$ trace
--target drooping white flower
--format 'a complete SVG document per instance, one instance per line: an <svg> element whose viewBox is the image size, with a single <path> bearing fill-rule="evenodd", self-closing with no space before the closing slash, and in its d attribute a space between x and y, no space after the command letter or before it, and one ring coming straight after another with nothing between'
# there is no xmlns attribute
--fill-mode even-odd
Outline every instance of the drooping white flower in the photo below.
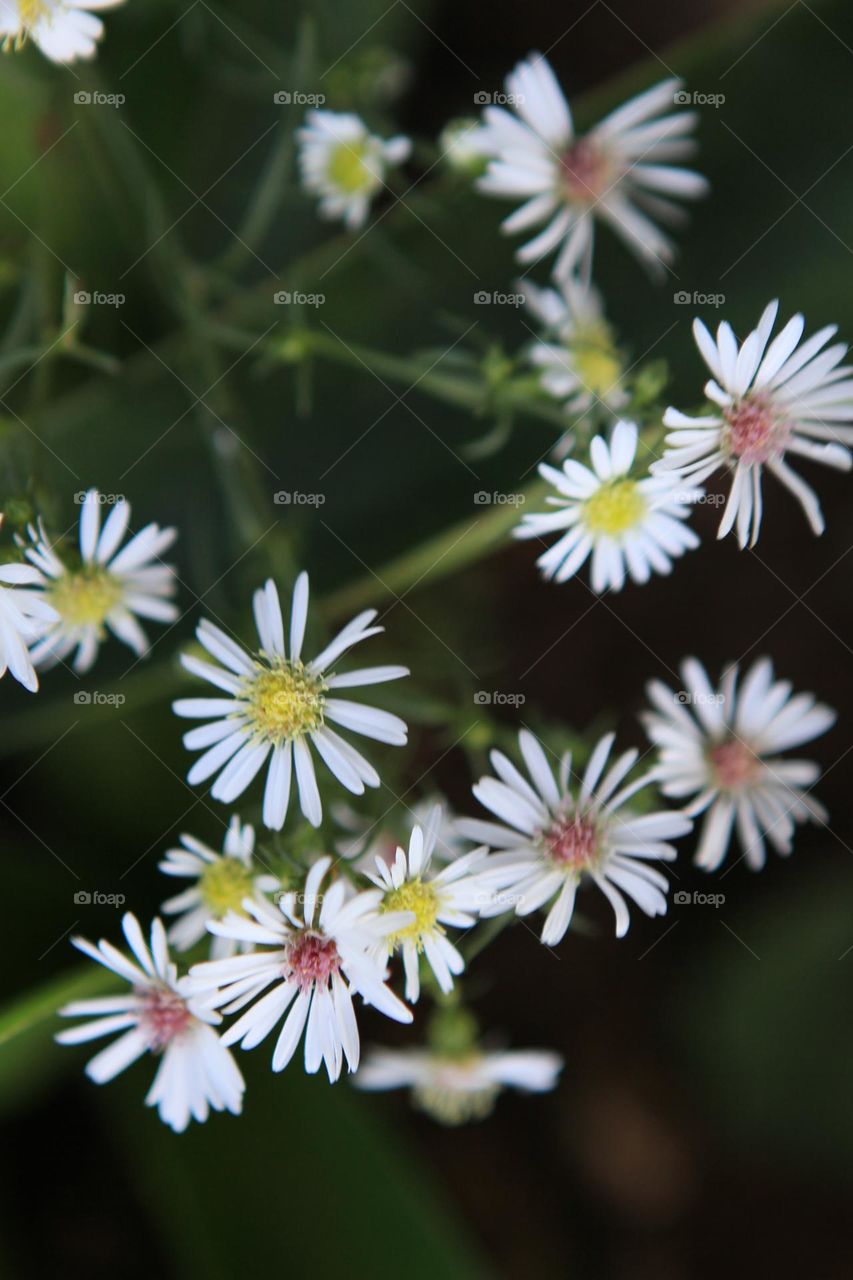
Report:
<svg viewBox="0 0 853 1280"><path fill-rule="evenodd" d="M281 829L287 812L294 768L302 813L314 827L320 825L322 808L309 742L343 787L357 795L363 794L365 786L379 787L380 777L368 761L327 722L390 745L404 745L407 737L406 724L386 711L333 696L336 690L379 683L409 675L407 667L380 666L331 675L329 669L349 648L384 629L371 625L377 610L368 610L358 615L309 663L301 660L309 597L308 575L300 573L293 590L288 657L286 652L282 614L277 589L271 579L254 594L254 613L261 648L252 656L217 627L204 619L196 630L197 639L220 666L184 654L181 661L188 671L217 686L227 696L179 699L172 706L178 716L212 721L185 734L184 745L191 750L207 748L188 773L189 784L198 784L218 773L210 795L228 805L244 792L271 754L264 792L263 821L268 828Z"/></svg>
<svg viewBox="0 0 853 1280"><path fill-rule="evenodd" d="M572 414L583 414L596 405L615 411L627 404L628 396L623 383L624 372L623 363L605 318L600 294L595 288L571 277L563 281L557 289L540 288L524 280L517 282L528 309L546 331L546 339L535 341L528 350L528 360L541 371L541 385Z"/></svg>
<svg viewBox="0 0 853 1280"><path fill-rule="evenodd" d="M178 1133L185 1129L191 1118L204 1123L211 1109L240 1114L245 1083L235 1061L214 1029L222 1017L188 992L186 979L178 979L176 967L169 956L165 931L159 918L153 921L149 948L136 917L129 913L123 917L122 928L134 958L130 959L104 939L96 947L81 937L72 939L78 949L131 984L130 994L73 1001L58 1011L63 1017L92 1016L91 1020L56 1035L61 1044L78 1044L118 1032L120 1036L87 1064L86 1073L98 1085L113 1079L146 1052L161 1059L145 1104L158 1107L160 1118Z"/></svg>
<svg viewBox="0 0 853 1280"><path fill-rule="evenodd" d="M229 823L221 854L190 835L184 834L180 837L182 847L169 850L158 868L167 875L191 879L196 882L188 889L164 902L161 909L164 914L179 916L168 930L169 941L178 951L186 951L208 934L208 922L223 919L229 912L240 914L245 897L275 892L281 887L276 875L263 873L254 860L255 832L251 825L243 825L235 814ZM211 958L218 959L232 955L238 948L232 939L214 936L211 940Z"/></svg>
<svg viewBox="0 0 853 1280"><path fill-rule="evenodd" d="M385 1015L404 1024L412 1021L411 1011L385 986L385 964L377 959L377 949L383 937L412 922L410 912L379 914L381 895L376 889L349 895L346 881L338 880L322 893L319 889L332 860L327 855L315 862L307 874L304 892L281 895L277 909L268 902L246 899L242 905L249 918L232 915L210 925L211 932L265 949L192 967L191 979L196 989L227 1014L251 1005L223 1034L224 1044L241 1043L244 1050L257 1046L284 1019L272 1058L273 1071L280 1071L290 1062L305 1031L305 1070L314 1074L324 1063L331 1082L339 1078L344 1058L351 1072L359 1065L360 1043L352 997L353 993Z"/></svg>
<svg viewBox="0 0 853 1280"><path fill-rule="evenodd" d="M179 611L169 598L175 593L176 579L173 567L162 562L160 556L174 541L178 532L173 528L161 529L155 522L146 526L119 550L130 520L131 506L123 499L116 502L101 530L100 523L101 496L95 488L86 492L80 516L79 541L81 565L69 567L57 553L41 524L28 529L29 541L21 544L28 560L45 576L45 598L58 614L58 620L44 628L31 653L35 666L47 668L63 660L76 649L73 667L81 675L91 668L108 630L140 657L150 648L147 637L137 618L141 617L166 623L176 620Z"/></svg>
<svg viewBox="0 0 853 1280"><path fill-rule="evenodd" d="M376 858L380 858L389 866L394 862L401 835L408 841L415 826L423 827L425 844L431 844L433 861L445 863L454 860L466 852L468 846L458 833L455 818L444 797L434 796L418 800L394 813L388 821L372 822L366 815L347 804L339 803L332 806L332 817L344 833L335 843L336 851L350 862L353 870L367 875L374 871Z"/></svg>
<svg viewBox="0 0 853 1280"><path fill-rule="evenodd" d="M14 678L30 692L38 691L38 679L27 647L42 633L46 625L54 623L59 616L43 595L44 578L37 568L29 565L8 563L0 565L0 678L9 670Z"/></svg>
<svg viewBox="0 0 853 1280"><path fill-rule="evenodd" d="M507 77L506 89L518 115L496 105L484 109L484 125L493 159L477 187L486 194L525 201L503 224L504 233L513 234L546 224L543 230L516 252L518 262L532 263L559 249L553 274L563 280L579 267L588 277L592 255L595 218L609 225L644 263L655 270L673 258L673 244L654 221L676 222L682 214L676 199L694 199L706 193L707 183L700 175L672 163L688 157L695 148L690 136L697 118L691 111L669 112L681 82L675 79L662 82L617 108L584 136L576 136L569 106L546 57L534 52Z"/></svg>
<svg viewBox="0 0 853 1280"><path fill-rule="evenodd" d="M442 160L453 170L471 177L477 176L484 171L488 155L487 146L488 133L477 119L457 118L449 122L441 132L438 142Z"/></svg>
<svg viewBox="0 0 853 1280"><path fill-rule="evenodd" d="M21 49L30 38L48 59L56 63L65 64L94 57L98 43L104 34L103 22L91 12L117 7L125 0L0 0L0 42L4 50Z"/></svg>
<svg viewBox="0 0 853 1280"><path fill-rule="evenodd" d="M627 576L639 584L647 582L653 573L669 574L674 559L699 545L698 535L685 524L693 503L701 497L702 490L687 488L678 476L647 475L637 479L630 476L639 437L636 424L620 421L614 426L609 446L603 435L594 437L589 447L592 469L573 459L565 459L560 470L542 463L538 472L557 489L559 496L546 499L557 511L524 515L513 536L528 540L564 530L561 537L536 560L544 576L557 582L568 581L592 555L591 583L594 591L621 590Z"/></svg>
<svg viewBox="0 0 853 1280"><path fill-rule="evenodd" d="M638 758L637 750L628 750L607 767L615 735L605 735L594 748L577 793L571 785L571 752L562 755L557 781L538 740L527 730L519 731L519 745L531 782L498 750L490 756L497 778L484 777L472 788L477 799L499 819L499 823L465 819L458 822L462 834L497 851L479 880L495 891L494 901L480 909L482 915L496 915L513 908L520 917L551 904L541 935L543 943L555 946L569 929L579 884L592 881L608 899L615 913L617 937L625 936L630 921L625 896L631 898L649 917L666 913L667 878L647 863L651 860L673 860L677 853L669 841L686 834L692 827L691 819L676 811L657 811L640 815L619 810L654 779L648 772L630 784L622 784Z"/></svg>
<svg viewBox="0 0 853 1280"><path fill-rule="evenodd" d="M453 979L464 971L464 958L447 936L444 925L468 930L476 923L480 907L487 898L476 876L486 857L487 849L481 848L459 857L437 870L431 864L440 815L424 829L416 825L411 833L408 852L399 847L390 866L380 855L376 857L370 880L382 893L380 911L411 913L411 922L385 938L386 956L399 950L402 954L406 981L405 994L410 1003L416 1003L420 994L420 956L424 955L442 991L448 993L453 987Z"/></svg>
<svg viewBox="0 0 853 1280"><path fill-rule="evenodd" d="M764 866L766 841L780 854L790 854L796 824L811 821L826 822L826 810L809 792L821 773L815 762L782 757L780 753L803 744L825 732L835 722L835 713L809 693L793 694L790 682L774 680L771 660L762 657L748 669L738 689L738 666L728 667L718 688L713 687L702 665L692 657L680 665L685 687L676 693L659 681L651 681L647 690L654 709L643 717L649 738L659 750L658 776L662 793L681 801L693 796L684 811L694 817L706 812L695 858L696 864L711 872L724 861L735 830L747 864L756 871Z"/></svg>
<svg viewBox="0 0 853 1280"><path fill-rule="evenodd" d="M300 170L304 189L320 197L321 216L331 220L341 220L352 230L360 228L366 220L371 202L384 186L387 167L405 162L411 150L411 141L406 137L398 136L386 141L371 133L358 115L311 109L306 115L306 125L297 131Z"/></svg>
<svg viewBox="0 0 853 1280"><path fill-rule="evenodd" d="M444 1054L432 1049L372 1050L353 1080L357 1087L368 1090L410 1089L413 1104L442 1123L453 1125L481 1119L490 1114L497 1097L506 1087L529 1093L547 1092L554 1088L564 1064L559 1054L541 1050L526 1050L487 1052L476 1049L463 1055Z"/></svg>
<svg viewBox="0 0 853 1280"><path fill-rule="evenodd" d="M739 347L729 323L721 322L715 341L699 318L694 320L693 331L697 346L713 376L705 385L705 393L719 411L694 418L670 407L663 418L669 429L664 457L651 468L655 472L675 472L699 484L723 466L732 474L732 484L717 536L722 537L735 527L740 547L756 544L762 519L761 477L764 467L790 490L801 506L815 534L822 534L825 524L816 493L789 465L788 454L847 471L853 462L848 446L853 440L853 408L853 368L840 364L848 348L841 343L826 347L838 326L826 326L800 345L804 327L803 315L795 315L769 343L779 304L775 300L766 307L757 326Z"/></svg>

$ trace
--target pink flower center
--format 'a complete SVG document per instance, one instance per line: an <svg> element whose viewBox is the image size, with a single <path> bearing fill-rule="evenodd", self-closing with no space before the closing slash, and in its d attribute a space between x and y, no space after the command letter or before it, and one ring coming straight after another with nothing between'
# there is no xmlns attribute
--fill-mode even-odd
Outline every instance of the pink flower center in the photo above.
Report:
<svg viewBox="0 0 853 1280"><path fill-rule="evenodd" d="M287 977L296 982L303 993L314 987L327 987L332 976L339 972L342 963L334 940L312 930L303 930L289 945L287 953Z"/></svg>
<svg viewBox="0 0 853 1280"><path fill-rule="evenodd" d="M594 861L598 851L598 833L594 822L588 817L576 813L570 816L558 818L544 834L545 849L549 857L561 866L580 871L587 869Z"/></svg>
<svg viewBox="0 0 853 1280"><path fill-rule="evenodd" d="M763 463L783 452L790 429L789 424L777 416L769 402L761 397L748 397L730 407L724 414L728 429L728 444L731 454L747 463Z"/></svg>
<svg viewBox="0 0 853 1280"><path fill-rule="evenodd" d="M606 156L594 143L587 139L577 139L560 158L561 177L564 187L570 200L591 203L603 194L609 184L611 173L611 167Z"/></svg>
<svg viewBox="0 0 853 1280"><path fill-rule="evenodd" d="M750 748L740 741L732 739L711 748L708 754L708 758L719 785L726 790L739 790L750 784L754 779L760 768L760 762Z"/></svg>
<svg viewBox="0 0 853 1280"><path fill-rule="evenodd" d="M191 1019L185 1000L168 988L146 990L139 993L143 1000L140 1024L148 1039L150 1049L155 1052L162 1052L177 1035L185 1030Z"/></svg>

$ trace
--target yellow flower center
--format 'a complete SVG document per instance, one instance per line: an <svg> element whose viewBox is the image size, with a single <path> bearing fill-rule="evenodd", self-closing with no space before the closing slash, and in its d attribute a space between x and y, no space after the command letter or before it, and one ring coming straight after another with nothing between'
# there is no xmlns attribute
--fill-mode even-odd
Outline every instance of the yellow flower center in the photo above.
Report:
<svg viewBox="0 0 853 1280"><path fill-rule="evenodd" d="M19 19L22 27L29 30L42 20L50 15L51 11L50 0L18 0Z"/></svg>
<svg viewBox="0 0 853 1280"><path fill-rule="evenodd" d="M390 935L387 940L391 946L407 941L414 941L420 948L423 935L431 933L436 926L439 907L438 896L433 885L417 878L405 882L398 888L390 890L385 896L381 908L383 912L391 912L404 911L413 913L415 918L412 924Z"/></svg>
<svg viewBox="0 0 853 1280"><path fill-rule="evenodd" d="M622 370L620 361L614 352L608 348L591 344L581 343L571 345L571 353L576 372L585 388L597 396L603 397L613 390L620 379Z"/></svg>
<svg viewBox="0 0 853 1280"><path fill-rule="evenodd" d="M206 866L199 879L199 888L204 904L215 918L219 919L225 916L229 910L243 914L241 906L243 899L252 894L252 876L250 871L239 859L225 856Z"/></svg>
<svg viewBox="0 0 853 1280"><path fill-rule="evenodd" d="M264 737L275 743L295 739L319 728L323 724L324 693L326 687L319 678L308 673L302 663L279 660L278 665L269 669L259 667L257 675L249 680L247 690L250 717L257 731Z"/></svg>
<svg viewBox="0 0 853 1280"><path fill-rule="evenodd" d="M591 533L616 537L638 524L647 513L647 505L638 488L637 482L630 480L616 480L604 484L584 503L583 520Z"/></svg>
<svg viewBox="0 0 853 1280"><path fill-rule="evenodd" d="M77 572L67 572L48 589L48 598L59 614L63 622L72 627L91 626L101 629L108 614L122 599L122 589L120 583L105 569L87 567Z"/></svg>
<svg viewBox="0 0 853 1280"><path fill-rule="evenodd" d="M327 174L330 182L347 195L375 189L379 184L379 176L369 162L371 158L369 144L365 141L348 143L342 142L337 144L332 151L329 160Z"/></svg>

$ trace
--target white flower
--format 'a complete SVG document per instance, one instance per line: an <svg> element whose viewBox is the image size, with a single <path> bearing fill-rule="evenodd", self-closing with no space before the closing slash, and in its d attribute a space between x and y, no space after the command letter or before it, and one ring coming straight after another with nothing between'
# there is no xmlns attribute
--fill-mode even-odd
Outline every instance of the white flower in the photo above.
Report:
<svg viewBox="0 0 853 1280"><path fill-rule="evenodd" d="M78 59L89 59L95 56L97 43L104 34L103 22L90 11L118 7L124 0L0 0L0 35L4 49L21 49L28 39L32 40L46 57L56 63L71 63Z"/></svg>
<svg viewBox="0 0 853 1280"><path fill-rule="evenodd" d="M358 1067L360 1043L352 996L353 991L384 1015L403 1023L412 1022L412 1014L384 983L384 967L375 954L380 939L411 921L410 913L378 914L381 893L372 890L348 896L347 882L338 880L322 894L319 887L332 859L326 855L309 869L303 893L290 892L279 899L279 911L267 902L244 900L243 908L252 919L233 915L210 925L211 932L268 949L194 966L190 974L197 990L210 994L210 1002L229 1014L251 1003L251 1007L223 1034L224 1044L242 1043L244 1049L254 1048L287 1014L271 1060L274 1072L288 1065L305 1030L305 1070L314 1074L324 1062L330 1081L338 1080L344 1057L351 1072Z"/></svg>
<svg viewBox="0 0 853 1280"><path fill-rule="evenodd" d="M766 657L755 662L745 675L738 690L738 667L728 667L717 690L712 687L703 666L693 657L682 662L683 689L676 694L660 681L652 681L647 688L654 710L643 717L649 738L659 748L659 763L656 773L663 793L678 800L695 797L684 809L691 817L706 812L695 859L696 864L712 872L725 860L734 827L748 865L757 871L765 864L765 838L782 855L790 853L796 823L827 820L826 810L808 793L821 771L812 761L782 758L777 754L823 734L835 722L835 713L808 693L793 695L790 682L774 681L772 663Z"/></svg>
<svg viewBox="0 0 853 1280"><path fill-rule="evenodd" d="M459 118L450 121L442 131L438 141L441 157L450 168L460 173L476 177L485 170L488 153L487 148L488 133L476 119Z"/></svg>
<svg viewBox="0 0 853 1280"><path fill-rule="evenodd" d="M411 834L408 853L399 847L391 866L379 855L375 860L375 872L368 877L382 893L380 911L412 913L411 923L388 935L385 941L385 955L401 950L406 980L405 995L410 1004L418 1001L420 993L419 958L423 953L441 989L446 994L453 988L453 979L464 971L464 958L446 935L443 925L466 929L473 926L486 896L474 872L482 866L487 850L480 848L456 859L437 872L430 867L440 818L440 812L425 830L416 825Z"/></svg>
<svg viewBox="0 0 853 1280"><path fill-rule="evenodd" d="M558 1054L539 1050L486 1052L475 1049L462 1055L444 1054L432 1049L372 1050L354 1079L356 1085L366 1090L411 1089L413 1104L444 1124L459 1124L482 1118L490 1114L497 1096L506 1087L532 1093L547 1092L555 1087L563 1062Z"/></svg>
<svg viewBox="0 0 853 1280"><path fill-rule="evenodd" d="M95 488L86 492L80 518L79 538L81 566L68 567L52 547L42 525L29 527L30 543L22 543L26 557L46 576L45 597L59 615L56 622L44 628L31 653L34 665L47 668L63 660L76 648L74 670L81 675L91 668L108 630L141 657L149 650L148 639L136 617L171 623L179 616L176 606L170 601L176 586L174 569L160 560L161 555L174 541L177 530L150 523L119 550L130 520L131 506L123 499L117 502L100 530L100 496Z"/></svg>
<svg viewBox="0 0 853 1280"><path fill-rule="evenodd" d="M365 874L373 872L377 856L390 866L394 861L399 843L398 834L403 831L407 840L416 825L424 829L425 844L431 842L434 859L446 862L456 858L466 851L467 844L458 834L455 819L443 797L438 803L436 797L419 799L410 807L407 803L402 811L393 815L393 821L385 825L370 820L368 816L345 803L335 803L331 810L334 821L346 834L335 842L335 850L351 863L353 870Z"/></svg>
<svg viewBox="0 0 853 1280"><path fill-rule="evenodd" d="M591 469L572 458L564 461L561 470L546 464L539 465L539 473L557 489L559 496L545 499L558 511L525 515L513 534L517 538L536 538L565 529L560 539L536 560L544 576L561 583L570 579L592 554L591 582L594 591L621 590L627 574L635 583L647 583L652 573L669 574L673 559L699 545L698 535L684 523L702 490L685 488L680 477L647 475L640 479L630 478L638 441L637 425L623 421L615 423L609 447L603 436L596 436L590 443Z"/></svg>
<svg viewBox="0 0 853 1280"><path fill-rule="evenodd" d="M159 919L153 920L149 950L136 917L128 913L122 920L123 931L136 963L103 939L96 947L80 937L72 940L78 949L131 984L131 994L73 1001L58 1011L65 1017L94 1015L94 1019L56 1035L61 1044L76 1044L121 1031L122 1035L88 1062L85 1073L97 1084L113 1079L147 1051L162 1058L145 1104L157 1106L161 1119L177 1132L185 1130L191 1118L204 1123L211 1108L240 1114L245 1083L231 1055L213 1028L222 1018L188 992L186 979L178 980L176 966L170 960L164 927Z"/></svg>
<svg viewBox="0 0 853 1280"><path fill-rule="evenodd" d="M762 517L761 477L764 466L798 499L814 532L821 535L825 526L818 499L811 487L789 466L785 455L792 454L842 470L850 470L852 458L846 444L853 444L853 427L838 424L853 422L853 368L839 365L848 348L842 343L823 349L838 327L827 325L799 346L804 327L803 315L795 315L768 346L779 304L775 300L766 307L757 326L739 348L730 324L721 322L715 341L700 319L694 320L693 331L697 346L713 376L703 390L721 412L693 418L669 407L663 423L673 431L665 438L668 449L652 471L673 471L700 483L724 465L734 476L718 534L723 537L735 526L740 547L756 544Z"/></svg>
<svg viewBox="0 0 853 1280"><path fill-rule="evenodd" d="M615 411L627 404L628 397L623 385L623 364L605 319L600 294L595 288L571 277L561 283L558 289L542 289L527 281L517 282L528 308L548 333L548 340L536 341L528 350L528 360L541 371L541 385L572 414L583 414L596 404Z"/></svg>
<svg viewBox="0 0 853 1280"><path fill-rule="evenodd" d="M560 279L568 276L579 266L589 276L595 217L609 225L647 265L655 269L673 257L673 244L652 219L676 222L682 213L672 197L691 199L704 195L708 184L698 174L670 163L690 155L695 147L689 136L697 119L695 113L683 111L660 115L672 106L680 80L666 80L622 105L581 138L575 135L570 108L546 58L534 52L507 77L506 86L518 116L497 105L486 108L483 116L492 158L486 173L477 183L480 190L492 196L523 198L525 203L503 222L504 233L513 234L547 223L544 229L517 252L517 261L532 264L561 246L553 273Z"/></svg>
<svg viewBox="0 0 853 1280"><path fill-rule="evenodd" d="M45 584L42 575L34 566L8 563L0 565L0 678L8 671L30 692L38 690L38 679L27 647L44 629L45 625L55 622L58 616L55 610L46 600L40 588Z"/></svg>
<svg viewBox="0 0 853 1280"><path fill-rule="evenodd" d="M281 887L277 876L260 873L253 861L255 834L252 825L241 825L238 815L233 815L227 831L222 853L216 852L194 837L184 834L180 838L183 847L170 849L158 868L167 875L194 879L196 884L163 903L161 910L166 915L180 915L168 931L169 941L180 951L186 951L206 935L208 922L221 919L230 912L240 914L244 897L274 892ZM212 937L211 942L211 957L217 959L233 955L238 945L228 938Z"/></svg>
<svg viewBox="0 0 853 1280"><path fill-rule="evenodd" d="M372 134L358 115L311 109L306 115L306 125L298 130L299 162L303 185L306 190L320 197L320 213L327 219L344 221L348 228L355 230L364 224L372 200L384 186L387 167L404 162L411 151L410 139L399 136L386 141Z"/></svg>
<svg viewBox="0 0 853 1280"><path fill-rule="evenodd" d="M184 745L189 749L208 748L187 774L190 785L201 783L220 771L210 794L228 805L244 792L272 752L264 793L263 820L268 828L282 829L288 806L294 767L302 812L314 827L320 825L322 808L309 742L343 786L356 795L363 794L365 786L379 786L379 775L358 751L329 727L327 722L391 745L405 745L408 729L399 717L373 707L330 696L335 690L379 683L409 675L407 667L381 666L332 675L327 669L352 646L384 629L370 624L377 615L374 609L359 614L311 662L303 663L301 653L307 618L309 591L308 575L302 572L294 584L289 637L290 658L286 656L283 621L277 589L271 579L254 594L254 616L262 648L254 657L205 619L196 630L197 639L220 666L184 654L181 661L187 670L219 687L227 697L178 699L172 706L178 716L213 721L184 735Z"/></svg>
<svg viewBox="0 0 853 1280"><path fill-rule="evenodd" d="M592 880L607 898L616 914L616 936L623 937L629 926L629 913L623 894L633 899L648 916L666 913L668 881L648 860L673 860L677 853L668 841L687 834L693 822L680 812L618 813L625 803L654 778L648 772L629 785L621 785L639 756L635 749L623 753L605 771L615 735L604 736L594 748L576 796L570 786L571 754L567 752L560 761L559 778L556 782L540 743L524 729L519 734L519 745L532 785L500 751L493 751L490 758L498 779L484 776L472 790L479 801L500 819L500 824L475 820L460 820L459 830L468 837L502 851L489 860L492 867L480 875L482 884L497 890L493 904L481 909L481 915L495 915L512 908L522 917L552 902L540 939L549 946L558 943L569 928L577 889L582 880Z"/></svg>

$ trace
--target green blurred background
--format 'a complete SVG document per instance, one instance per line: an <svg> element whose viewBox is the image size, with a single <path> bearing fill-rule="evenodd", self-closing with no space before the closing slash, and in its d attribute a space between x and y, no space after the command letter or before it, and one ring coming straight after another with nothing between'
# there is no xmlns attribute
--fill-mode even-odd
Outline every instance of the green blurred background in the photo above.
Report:
<svg viewBox="0 0 853 1280"><path fill-rule="evenodd" d="M580 580L560 589L536 581L530 548L507 543L499 511L479 511L473 494L527 484L554 431L543 418L520 414L505 447L485 457L474 446L495 424L487 393L475 413L452 400L476 360L493 371L529 337L515 308L475 306L474 292L512 287L512 246L496 231L504 209L436 166L431 140L532 48L546 51L585 121L672 70L723 104L700 107L701 163L714 191L693 215L673 277L654 287L619 246L602 234L595 268L612 318L630 354L669 360L674 403L695 403L702 374L677 291L725 294L725 313L742 335L768 299L853 335L853 10L842 2L761 6L584 1L304 4L134 1L106 17L107 37L93 66L60 72L29 49L0 63L0 433L3 501L30 492L59 533L76 521L75 493L91 485L130 498L136 528L151 519L178 525L181 620L139 665L114 643L83 683L55 671L33 700L6 679L2 686L0 1118L3 1138L0 1274L231 1277L311 1267L322 1274L587 1277L847 1276L853 1113L848 1087L853 929L849 765L851 556L848 478L817 474L829 531L815 542L788 494L769 491L762 542L753 553L714 543L715 510L697 514L704 544L667 579L596 602ZM121 894L146 919L168 893L155 864L182 829L219 844L223 813L184 785L187 760L169 699L188 687L175 658L205 610L248 635L250 591L272 570L285 582L307 566L330 627L363 602L381 605L387 630L373 658L407 661L415 676L385 700L414 724L409 752L374 751L386 782L372 816L440 788L461 811L493 740L511 740L514 709L490 721L472 696L479 688L523 692L525 722L557 733L613 726L639 745L643 685L693 651L712 669L769 652L781 674L839 708L839 725L810 751L828 770L818 789L832 820L799 836L794 857L753 876L742 864L709 881L680 860L677 887L725 893L723 907L673 907L662 921L635 920L625 941L614 941L603 910L552 954L514 927L474 967L469 988L482 1023L517 1046L557 1047L567 1061L561 1088L545 1099L502 1098L492 1119L462 1131L437 1129L395 1096L367 1098L291 1070L273 1078L266 1048L240 1058L249 1085L245 1114L176 1138L142 1105L148 1066L99 1091L82 1077L83 1051L54 1048L52 1011L76 968L68 934L118 936L116 909L73 902L79 889ZM274 104L280 90L325 94L327 108L359 110L383 132L408 131L418 142L409 173L360 237L321 224L295 182L291 138L302 108ZM336 357L286 364L307 325ZM125 296L123 305L68 309L75 288ZM323 293L322 308L276 306L276 291ZM122 707L76 704L79 689L123 694ZM454 526L457 533L414 565L399 558ZM276 504L281 490L323 494L322 506ZM123 93L119 108L75 103L75 93ZM373 373L361 363L368 349L387 358ZM364 1039L389 1035L368 1015Z"/></svg>

